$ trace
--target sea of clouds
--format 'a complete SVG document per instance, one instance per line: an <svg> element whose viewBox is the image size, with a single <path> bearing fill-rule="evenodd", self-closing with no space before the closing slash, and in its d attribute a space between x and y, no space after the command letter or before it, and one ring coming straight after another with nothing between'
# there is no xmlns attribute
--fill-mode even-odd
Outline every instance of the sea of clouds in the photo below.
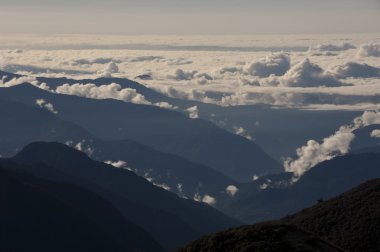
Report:
<svg viewBox="0 0 380 252"><path fill-rule="evenodd" d="M191 36L158 36L154 37L140 36L135 37L119 36L73 35L48 36L26 35L9 35L0 37L0 70L35 76L60 77L70 77L75 79L105 77L119 77L132 79L169 96L184 99L189 99L226 106L245 105L260 103L310 109L337 109L360 110L379 108L380 100L380 37L377 33L367 35L308 35L286 36L215 36L211 37ZM75 86L63 86L58 92L98 98L115 98L142 104L150 103L131 90L122 90L116 82L99 88L89 85L82 85L79 80Z"/></svg>

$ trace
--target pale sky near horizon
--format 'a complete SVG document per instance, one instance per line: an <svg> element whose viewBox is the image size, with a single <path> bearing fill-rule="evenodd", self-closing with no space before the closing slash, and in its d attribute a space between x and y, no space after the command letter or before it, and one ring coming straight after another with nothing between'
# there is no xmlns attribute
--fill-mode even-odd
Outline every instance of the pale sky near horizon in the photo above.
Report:
<svg viewBox="0 0 380 252"><path fill-rule="evenodd" d="M373 33L380 32L380 0L246 0L237 0L233 1L223 0L124 0L64 0L0 0L0 33L81 33L134 35L143 34L178 34L183 35L190 34L278 34L317 33Z"/></svg>

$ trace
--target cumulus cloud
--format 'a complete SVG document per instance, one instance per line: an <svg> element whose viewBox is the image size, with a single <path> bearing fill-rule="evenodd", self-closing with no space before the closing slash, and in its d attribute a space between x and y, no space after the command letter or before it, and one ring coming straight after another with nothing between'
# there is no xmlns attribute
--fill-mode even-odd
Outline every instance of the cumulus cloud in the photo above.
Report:
<svg viewBox="0 0 380 252"><path fill-rule="evenodd" d="M340 44L319 44L310 48L310 50L315 50L323 52L324 51L344 51L352 49L356 49L356 46L352 44L348 43L342 43Z"/></svg>
<svg viewBox="0 0 380 252"><path fill-rule="evenodd" d="M195 106L191 107L185 110L189 113L189 117L192 119L200 118L199 117L199 113L198 106Z"/></svg>
<svg viewBox="0 0 380 252"><path fill-rule="evenodd" d="M347 63L340 65L334 66L328 70L332 73L332 74L338 78L347 78L351 77L358 78L364 78L379 77L380 75L380 68L374 67L364 63L347 62Z"/></svg>
<svg viewBox="0 0 380 252"><path fill-rule="evenodd" d="M227 194L231 197L233 197L238 193L239 189L234 185L229 185L226 189Z"/></svg>
<svg viewBox="0 0 380 252"><path fill-rule="evenodd" d="M372 138L380 138L380 130L378 129L374 130L373 130L370 135Z"/></svg>
<svg viewBox="0 0 380 252"><path fill-rule="evenodd" d="M117 168L131 170L129 171L133 170L127 167L127 163L126 162L121 160L117 161L113 161L109 160L110 161L105 161L104 163L111 165Z"/></svg>
<svg viewBox="0 0 380 252"><path fill-rule="evenodd" d="M289 158L284 161L284 167L287 172L293 172L296 180L313 167L321 162L332 159L338 155L346 154L350 149L350 143L354 140L355 136L353 132L358 129L370 125L380 123L380 112L376 111L365 111L362 116L355 118L351 124L342 126L341 128L332 135L326 138L320 143L314 140L309 140L306 145L297 149L297 158L295 159Z"/></svg>
<svg viewBox="0 0 380 252"><path fill-rule="evenodd" d="M37 103L35 104L39 106L39 107L47 109L49 111L54 114L58 114L58 111L56 111L53 105L54 104L52 104L48 102L43 99L37 99L35 103Z"/></svg>
<svg viewBox="0 0 380 252"><path fill-rule="evenodd" d="M242 127L239 127L235 126L234 129L235 130L235 134L236 134L245 138L249 140L252 140L252 136Z"/></svg>
<svg viewBox="0 0 380 252"><path fill-rule="evenodd" d="M50 87L45 83L40 83L35 77L27 76L16 77L8 81L7 80L7 76L3 76L3 77L0 81L0 87L10 87L22 84L27 83L31 84L41 89L43 89L49 91L50 91Z"/></svg>
<svg viewBox="0 0 380 252"><path fill-rule="evenodd" d="M122 89L122 88L119 84L113 83L106 85L97 86L97 85L89 83L90 84L83 84L77 83L72 85L68 84L65 84L56 88L55 92L61 94L66 94L79 96L96 99L115 99L133 103L151 105L151 103L145 99L145 97L137 92L135 89L127 88Z"/></svg>
<svg viewBox="0 0 380 252"><path fill-rule="evenodd" d="M174 66L183 65L192 64L193 62L194 61L181 57L174 59L170 59L167 61L167 65L176 65Z"/></svg>
<svg viewBox="0 0 380 252"><path fill-rule="evenodd" d="M282 54L273 54L271 55L261 59L258 61L254 61L248 64L244 67L244 71L248 74L254 76L263 77L267 77L271 75L281 76L287 72L289 70L290 66L290 59L288 55Z"/></svg>
<svg viewBox="0 0 380 252"><path fill-rule="evenodd" d="M88 142L87 140L83 140L77 143L76 143L72 141L67 141L65 144L71 147L72 147L77 150L83 152L89 156L91 157L94 152L94 150Z"/></svg>
<svg viewBox="0 0 380 252"><path fill-rule="evenodd" d="M208 74L206 73L200 73L197 71L185 71L182 69L177 69L174 73L173 75L168 75L167 78L176 80L180 81L189 80L187 81L195 80L199 83L198 84L204 85L205 84L209 81L214 79Z"/></svg>
<svg viewBox="0 0 380 252"><path fill-rule="evenodd" d="M346 85L339 81L331 75L327 73L319 66L315 64L311 63L309 59L305 59L292 67L289 71L286 72L284 76L280 77L271 76L260 83L265 86L273 86L296 87L323 87L321 86L330 87L336 87Z"/></svg>
<svg viewBox="0 0 380 252"><path fill-rule="evenodd" d="M361 45L357 53L357 56L360 57L380 57L380 44L368 43L370 44L365 44Z"/></svg>
<svg viewBox="0 0 380 252"><path fill-rule="evenodd" d="M215 205L217 201L216 200L215 198L209 195L205 194L203 197L197 193L195 194L193 199L196 201L205 203L212 206L213 205Z"/></svg>
<svg viewBox="0 0 380 252"><path fill-rule="evenodd" d="M119 73L119 68L115 62L110 62L100 74L99 77L103 77L108 78L112 77L112 74L115 73Z"/></svg>

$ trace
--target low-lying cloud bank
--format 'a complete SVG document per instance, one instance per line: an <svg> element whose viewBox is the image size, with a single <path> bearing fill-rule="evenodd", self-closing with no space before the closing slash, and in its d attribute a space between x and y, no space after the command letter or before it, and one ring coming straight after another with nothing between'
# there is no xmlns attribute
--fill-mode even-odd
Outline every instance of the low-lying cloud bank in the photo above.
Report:
<svg viewBox="0 0 380 252"><path fill-rule="evenodd" d="M342 126L332 135L324 139L320 143L314 140L309 140L306 145L297 149L297 158L295 159L289 158L284 161L284 167L287 172L294 172L294 179L297 180L306 172L318 164L324 161L329 160L339 155L347 154L350 149L350 144L355 138L354 131L361 128L374 124L380 124L380 111L365 111L362 116L355 118L351 124Z"/></svg>
<svg viewBox="0 0 380 252"><path fill-rule="evenodd" d="M380 57L380 44L370 43L369 44L365 44L361 45L358 51L357 56L360 57Z"/></svg>
<svg viewBox="0 0 380 252"><path fill-rule="evenodd" d="M380 77L380 68L374 67L364 63L347 62L347 63L341 65L337 65L330 68L328 71L337 78L344 79L342 78L347 78L351 77L356 78L367 78Z"/></svg>
<svg viewBox="0 0 380 252"><path fill-rule="evenodd" d="M323 52L328 51L344 51L352 49L356 49L356 46L352 44L348 43L343 43L339 44L319 44L315 46L310 47L309 51L319 51Z"/></svg>

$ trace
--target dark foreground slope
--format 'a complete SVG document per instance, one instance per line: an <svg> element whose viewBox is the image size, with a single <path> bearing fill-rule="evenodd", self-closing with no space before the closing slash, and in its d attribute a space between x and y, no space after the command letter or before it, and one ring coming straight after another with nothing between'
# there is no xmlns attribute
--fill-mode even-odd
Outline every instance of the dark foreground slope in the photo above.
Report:
<svg viewBox="0 0 380 252"><path fill-rule="evenodd" d="M380 251L380 179L376 179L363 184L329 201L323 202L294 215L287 217L283 221L309 231L349 251L364 251L371 252Z"/></svg>
<svg viewBox="0 0 380 252"><path fill-rule="evenodd" d="M228 252L232 251L237 252L266 251L281 252L316 252L314 251L332 252L343 251L338 248L328 243L308 232L306 232L294 226L278 223L265 223L252 226L244 226L237 228L228 230L215 234L207 236L186 246L177 252Z"/></svg>
<svg viewBox="0 0 380 252"><path fill-rule="evenodd" d="M72 185L63 183L54 183L38 179L33 177L4 170L0 166L0 251L16 252L21 251L128 251L164 251L144 230L127 221L108 203L95 194ZM8 163L8 167L18 165Z"/></svg>
<svg viewBox="0 0 380 252"><path fill-rule="evenodd" d="M380 179L376 179L365 183L335 198L328 201L318 203L312 207L278 221L263 223L231 229L211 235L205 237L192 243L180 250L181 252L204 251L324 251L341 251L337 247L344 249L345 251L358 252L366 251L371 252L375 252L380 251Z"/></svg>
<svg viewBox="0 0 380 252"><path fill-rule="evenodd" d="M91 160L83 153L62 144L54 143L33 143L24 148L12 161L24 165L19 168L18 172L30 173L37 177L50 180L75 184L94 192L109 201L123 214L124 218L131 221L144 229L167 250L173 250L185 243L198 238L202 235L238 225L237 221L222 214L208 205L180 198L176 195L153 185L146 180L125 169L121 169L99 162ZM28 165L33 165L32 170Z"/></svg>

